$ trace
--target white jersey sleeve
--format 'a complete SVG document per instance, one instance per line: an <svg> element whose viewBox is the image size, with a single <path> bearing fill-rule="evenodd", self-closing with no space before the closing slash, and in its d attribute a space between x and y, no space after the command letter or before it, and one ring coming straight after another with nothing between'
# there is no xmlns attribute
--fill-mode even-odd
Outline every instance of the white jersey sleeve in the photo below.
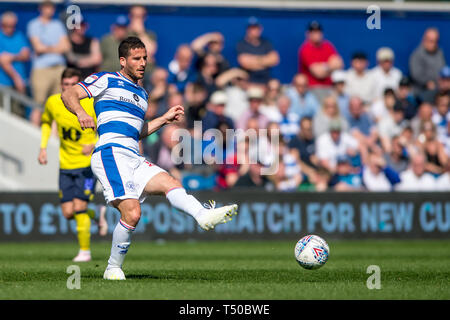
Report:
<svg viewBox="0 0 450 320"><path fill-rule="evenodd" d="M87 93L89 98L96 97L102 93L108 86L108 78L106 75L110 73L106 72L101 72L99 73L95 73L87 77L85 80L78 83L86 92Z"/></svg>

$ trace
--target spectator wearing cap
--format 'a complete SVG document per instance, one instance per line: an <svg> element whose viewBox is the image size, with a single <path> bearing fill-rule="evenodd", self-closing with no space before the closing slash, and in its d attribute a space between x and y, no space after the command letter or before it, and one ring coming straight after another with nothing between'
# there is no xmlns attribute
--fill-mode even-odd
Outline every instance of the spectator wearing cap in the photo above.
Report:
<svg viewBox="0 0 450 320"><path fill-rule="evenodd" d="M309 90L308 78L305 74L297 73L293 78L290 86L286 90L286 95L290 98L291 102L291 111L297 114L300 119L304 117L308 117L313 118L317 112L320 108L320 104L315 95Z"/></svg>
<svg viewBox="0 0 450 320"><path fill-rule="evenodd" d="M424 33L422 39L421 44L414 50L409 59L409 71L414 84L414 88L415 92L419 93L424 90L433 90L436 88L440 70L446 65L443 51L439 46L439 38L440 36L438 28L427 28Z"/></svg>
<svg viewBox="0 0 450 320"><path fill-rule="evenodd" d="M219 125L225 122L230 129L234 129L234 123L232 119L228 117L224 114L225 107L227 100L226 94L222 91L215 91L211 96L208 103L207 108L206 114L202 120L202 128L203 132L209 129L219 129Z"/></svg>
<svg viewBox="0 0 450 320"><path fill-rule="evenodd" d="M215 81L218 88L226 93L227 97L227 102L225 110L225 114L233 119L236 124L238 120L244 111L248 109L249 105L247 94L247 90L249 85L248 80L249 77L247 72L239 68L231 68L217 76Z"/></svg>
<svg viewBox="0 0 450 320"><path fill-rule="evenodd" d="M157 36L155 32L151 30L145 28L145 23L148 16L146 7L142 5L135 5L130 8L128 16L129 18L129 23L127 27L128 36L133 36L137 37L144 43L147 53L147 59L146 74L144 79L148 79L156 64L155 57L157 50Z"/></svg>
<svg viewBox="0 0 450 320"><path fill-rule="evenodd" d="M405 76L399 81L399 86L397 90L397 98L400 104L404 110L406 120L410 120L416 115L417 111L418 104L417 99L413 93L410 78Z"/></svg>
<svg viewBox="0 0 450 320"><path fill-rule="evenodd" d="M342 59L332 43L324 38L321 24L316 21L311 21L308 26L306 33L306 39L300 47L298 53L298 72L306 74L308 78L309 85L320 101L329 94L332 83L331 78L331 73L335 70L342 69L343 65Z"/></svg>
<svg viewBox="0 0 450 320"><path fill-rule="evenodd" d="M195 71L192 65L193 53L191 48L187 43L179 45L173 58L170 62L168 66L169 75L168 82L175 85L180 92L184 93L187 85L190 82L195 82Z"/></svg>
<svg viewBox="0 0 450 320"><path fill-rule="evenodd" d="M439 93L443 93L449 95L450 97L450 66L444 66L441 70L439 74L439 77L437 83L437 87L433 89L423 91L421 95L420 96L421 101L425 101L427 102L434 103L436 95Z"/></svg>
<svg viewBox="0 0 450 320"><path fill-rule="evenodd" d="M69 38L71 45L71 50L66 53L67 65L70 67L80 70L82 78L83 79L93 73L97 72L102 60L102 55L99 40L85 34L89 26L82 16L79 28L74 28L69 31Z"/></svg>
<svg viewBox="0 0 450 320"><path fill-rule="evenodd" d="M392 144L391 139L395 136L399 135L407 124L407 122L404 118L404 111L400 104L396 101L392 108L388 109L388 115L384 117L378 122L377 126L377 130L381 141L381 145L385 153L390 153L392 149Z"/></svg>
<svg viewBox="0 0 450 320"><path fill-rule="evenodd" d="M315 115L313 119L314 134L317 138L324 133L329 131L330 123L334 120L338 120L341 125L341 130L347 132L349 128L348 123L344 116L341 114L338 106L336 97L333 95L328 95L323 101L321 110Z"/></svg>
<svg viewBox="0 0 450 320"><path fill-rule="evenodd" d="M340 112L344 117L349 117L349 104L350 96L345 92L346 80L346 75L345 71L341 70L335 70L331 75L333 85L333 89L332 93L336 96L337 101Z"/></svg>
<svg viewBox="0 0 450 320"><path fill-rule="evenodd" d="M336 170L337 161L338 157L347 155L353 157L357 155L360 146L357 140L348 133L343 131L342 122L338 119L331 121L328 127L328 131L317 137L316 142L316 153L319 165L325 168L333 174Z"/></svg>
<svg viewBox="0 0 450 320"><path fill-rule="evenodd" d="M27 40L24 34L16 28L18 20L16 14L8 10L7 12L3 13L0 19L1 26L0 27L0 85L8 87L12 87L17 91L21 93L26 93L27 81L27 75L26 64L30 58L30 48ZM13 104L12 107L13 112L21 116L25 116L25 109L20 105Z"/></svg>
<svg viewBox="0 0 450 320"><path fill-rule="evenodd" d="M396 185L395 190L398 191L406 191L410 192L419 191L433 191L437 189L435 178L429 173L425 172L426 156L422 153L416 153L412 155L409 169L401 173L400 174L400 183Z"/></svg>
<svg viewBox="0 0 450 320"><path fill-rule="evenodd" d="M247 129L247 123L250 118L256 118L258 121L258 127L261 129L267 128L268 122L269 124L269 119L265 115L260 112L260 108L263 102L264 96L264 92L262 88L257 86L252 86L247 91L247 96L249 103L249 108L241 114L241 116L237 123L237 128L242 129Z"/></svg>
<svg viewBox="0 0 450 320"><path fill-rule="evenodd" d="M262 37L263 27L257 18L251 16L248 21L244 39L240 40L236 46L238 65L249 73L249 82L253 84L264 85L271 79L271 68L279 64L279 54L273 47L270 41Z"/></svg>
<svg viewBox="0 0 450 320"><path fill-rule="evenodd" d="M371 77L368 68L368 62L367 55L363 52L356 52L352 55L351 62L351 67L346 71L346 75L345 92L350 96L356 96L362 99L365 104L372 103L374 96L374 86L373 77Z"/></svg>
<svg viewBox="0 0 450 320"><path fill-rule="evenodd" d="M55 5L50 1L44 1L39 6L39 16L31 20L27 25L27 35L30 41L33 52L32 58L31 83L32 94L35 101L40 104L44 104L46 100L50 95L61 92L60 83L61 75L66 66L65 55L69 51L71 46L68 38L66 29L62 22L53 18L55 11ZM40 124L40 116L41 112L37 109L33 109L30 121L37 126Z"/></svg>
<svg viewBox="0 0 450 320"><path fill-rule="evenodd" d="M110 33L104 36L103 37L100 42L100 48L102 56L102 63L100 68L102 71L113 72L119 70L120 66L117 52L120 42L126 38L128 33L127 29L128 21L127 17L119 14L110 28Z"/></svg>
<svg viewBox="0 0 450 320"><path fill-rule="evenodd" d="M402 75L401 71L394 66L394 53L391 48L385 47L381 47L376 51L377 66L370 70L370 74L373 79L374 85L373 89L374 93L374 99L378 99L382 98L385 89L388 88L397 89Z"/></svg>
<svg viewBox="0 0 450 320"><path fill-rule="evenodd" d="M437 92L440 92L445 93L448 95L450 95L450 67L448 66L444 66L446 67L443 67L440 73L440 76L438 80Z"/></svg>

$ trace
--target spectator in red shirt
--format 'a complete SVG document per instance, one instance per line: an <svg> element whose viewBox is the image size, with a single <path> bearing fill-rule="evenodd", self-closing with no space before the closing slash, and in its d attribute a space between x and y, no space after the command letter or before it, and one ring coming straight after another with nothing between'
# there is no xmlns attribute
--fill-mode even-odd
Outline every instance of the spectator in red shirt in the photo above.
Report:
<svg viewBox="0 0 450 320"><path fill-rule="evenodd" d="M321 99L329 94L332 86L331 73L335 70L343 68L343 61L334 46L330 41L324 39L322 26L316 21L309 22L305 42L300 46L298 54L298 64L299 72L304 74L308 77L309 85L320 101Z"/></svg>

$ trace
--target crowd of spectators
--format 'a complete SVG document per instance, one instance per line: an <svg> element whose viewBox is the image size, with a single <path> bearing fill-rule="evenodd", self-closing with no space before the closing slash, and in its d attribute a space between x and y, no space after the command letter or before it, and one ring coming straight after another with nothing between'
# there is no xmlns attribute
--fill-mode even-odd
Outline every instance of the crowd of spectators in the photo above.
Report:
<svg viewBox="0 0 450 320"><path fill-rule="evenodd" d="M450 72L439 44L439 30L432 28L425 29L422 41L410 55L408 74L403 74L395 65L395 54L390 47L380 47L376 53L377 65L369 69L368 52L355 51L351 58L351 65L346 68L337 48L324 37L324 30L318 20L307 24L305 40L299 47L297 72L290 83L282 83L272 76L271 69L280 63L280 55L263 33L263 26L257 18L251 16L241 39L235 46L237 57L236 63L227 60L223 53L226 38L219 32L209 32L198 36L192 42L180 44L168 66L159 65L155 58L158 42L156 33L145 28L147 12L145 6L133 6L127 16L118 16L107 35L99 40L88 36L89 24L81 19L79 28L67 30L65 25L55 17L55 6L46 0L39 6L39 16L29 22L26 35L16 30L17 16L12 12L6 12L1 16L0 49L0 84L24 93L28 90L34 100L43 104L48 96L59 91L59 76L66 65L80 69L85 76L97 71L117 71L119 67L116 53L119 42L130 35L138 36L146 44L149 64L142 84L150 94L146 120L163 115L172 105L185 105L185 121L165 127L142 142L142 150L145 156L181 180L186 188L223 190L245 187L282 191L351 191L357 190L380 191L450 191ZM173 156L178 144L171 138L178 128L190 133L190 145L181 152L192 154L191 161L175 163ZM27 117L38 127L40 121L39 110L28 114L17 105L13 111ZM226 134L229 128L257 134L235 139ZM31 76L26 78L24 64L31 61ZM222 134L220 140L208 129L216 129ZM208 151L215 161L203 155Z"/></svg>

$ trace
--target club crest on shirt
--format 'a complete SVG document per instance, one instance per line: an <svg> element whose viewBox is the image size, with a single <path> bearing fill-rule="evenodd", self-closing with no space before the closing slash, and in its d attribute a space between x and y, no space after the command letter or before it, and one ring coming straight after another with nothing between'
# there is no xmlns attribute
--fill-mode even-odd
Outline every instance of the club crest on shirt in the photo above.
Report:
<svg viewBox="0 0 450 320"><path fill-rule="evenodd" d="M98 76L94 75L91 75L89 76L83 81L87 84L89 84L93 82L98 79Z"/></svg>
<svg viewBox="0 0 450 320"><path fill-rule="evenodd" d="M133 181L128 181L127 183L126 181L125 188L129 191L134 192L136 189L136 187Z"/></svg>

